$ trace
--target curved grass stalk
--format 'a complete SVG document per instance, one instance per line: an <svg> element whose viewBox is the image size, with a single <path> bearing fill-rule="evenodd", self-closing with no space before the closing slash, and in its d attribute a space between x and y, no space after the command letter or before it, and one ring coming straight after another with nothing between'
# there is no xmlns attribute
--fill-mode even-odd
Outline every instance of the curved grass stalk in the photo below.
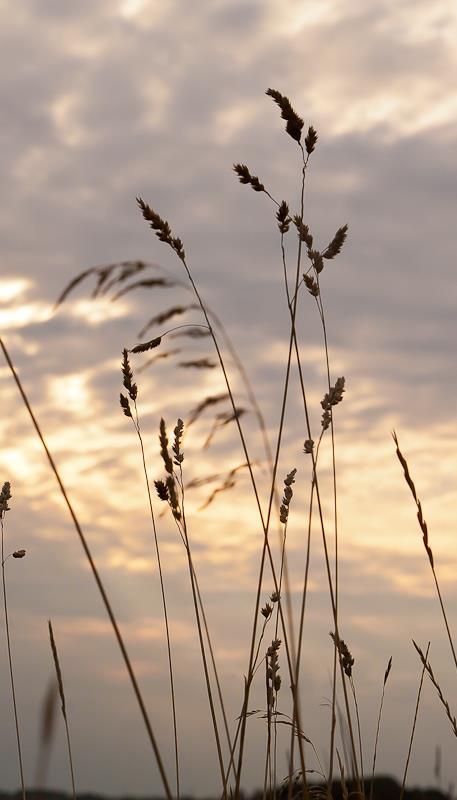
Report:
<svg viewBox="0 0 457 800"><path fill-rule="evenodd" d="M428 540L428 530L426 522L423 516L421 503L417 495L415 486L410 474L408 464L399 447L398 439L394 430L392 434L396 447L396 454L403 468L404 476L405 480L409 487L417 508L417 517L423 536L423 542L432 572L439 601L443 619L447 635L453 658L454 664L457 670L457 657L453 639L448 621L443 599L435 569L434 562L433 553Z"/></svg>

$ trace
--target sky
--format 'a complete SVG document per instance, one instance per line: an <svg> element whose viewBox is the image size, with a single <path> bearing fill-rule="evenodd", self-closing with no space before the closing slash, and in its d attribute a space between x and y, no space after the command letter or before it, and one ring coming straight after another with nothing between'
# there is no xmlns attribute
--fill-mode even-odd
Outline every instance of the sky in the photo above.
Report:
<svg viewBox="0 0 457 800"><path fill-rule="evenodd" d="M394 659L386 691L377 762L379 772L402 777L421 671L411 640L429 648L432 667L455 714L455 673L412 500L396 458L391 432L395 428L417 486L452 629L457 621L455 524L457 431L455 358L457 281L455 268L457 176L456 5L450 0L320 0L178 2L150 0L29 0L13 4L1 2L1 260L0 329L62 474L122 627L171 782L174 770L166 652L157 565L139 449L132 425L119 408L121 350L134 345L145 322L171 306L193 304L180 260L156 238L139 213L135 198L141 195L184 242L187 261L205 302L221 319L253 385L273 447L276 442L289 336L279 235L272 200L239 183L231 165L244 162L276 198L299 210L301 156L266 88L279 89L320 136L307 168L305 219L321 249L346 222L350 233L339 257L327 263L321 277L333 380L344 374L347 390L335 413L340 559L340 633L351 648L367 765L371 760L383 675L390 655ZM46 620L52 619L63 670L78 790L141 795L161 794L160 779L114 637L79 542L6 364L1 364L0 481L11 481L13 498L4 525L5 553L25 547L26 559L5 563L18 707L27 786L36 781L43 698L53 674ZM186 505L195 567L204 598L231 726L240 712L263 536L246 470L239 470L235 487L201 510L215 483L187 490ZM154 497L169 612L176 684L182 788L204 797L221 791L195 624L185 550L169 515ZM163 475L158 442L159 419L164 416L169 431L204 398L225 391L220 369L180 368L182 361L216 356L209 340L169 335L156 353L178 351L147 366L147 356L132 356L150 480ZM314 520L301 686L303 727L325 766L328 762L332 648L332 623L319 526ZM278 487L292 467L298 469L287 534L292 604L296 612L300 600L311 473L303 448L306 432L294 363L278 469ZM433 686L425 680L407 782L420 785L434 784L435 749L442 748L442 788L456 781L455 739ZM209 410L185 430L183 471L187 484L215 473L223 476L245 461L234 425L223 426L204 448L215 415ZM172 286L93 298L94 277L86 279L57 310L54 303L73 276L90 267L140 259ZM300 292L297 325L313 426L318 430L326 378L321 328L312 297ZM1 789L19 786L6 645L0 649ZM225 343L224 352L261 493L262 507L268 500L268 479L258 426L239 373ZM263 783L265 721L251 716L243 784L250 791ZM70 789L63 723L58 720L50 757L48 785ZM333 553L330 439L326 436L319 459L325 514ZM278 748L278 776L286 776L288 739L282 735ZM265 708L263 679L254 684L251 709ZM294 270L296 235L285 236L290 275ZM283 711L288 712L286 664L281 651ZM197 309L166 324L202 323ZM270 573L265 575L262 603L274 588ZM309 768L320 768L310 748Z"/></svg>

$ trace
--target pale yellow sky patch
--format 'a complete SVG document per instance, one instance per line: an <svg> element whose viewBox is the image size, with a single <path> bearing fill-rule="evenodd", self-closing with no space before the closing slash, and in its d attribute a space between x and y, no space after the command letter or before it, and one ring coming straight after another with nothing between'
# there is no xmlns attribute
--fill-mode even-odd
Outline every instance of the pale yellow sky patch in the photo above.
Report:
<svg viewBox="0 0 457 800"><path fill-rule="evenodd" d="M25 292L33 287L33 283L29 278L21 277L16 277L5 275L2 279L2 286L0 296L0 303L5 305L18 297L23 295Z"/></svg>
<svg viewBox="0 0 457 800"><path fill-rule="evenodd" d="M16 307L0 309L0 326L4 329L14 329L23 328L30 324L40 322L46 322L52 317L52 310L50 305L40 302L34 302L21 305Z"/></svg>
<svg viewBox="0 0 457 800"><path fill-rule="evenodd" d="M122 0L119 4L119 14L126 19L130 19L139 15L147 5L147 0Z"/></svg>
<svg viewBox="0 0 457 800"><path fill-rule="evenodd" d="M119 300L114 303L107 297L99 297L91 299L80 299L67 304L67 312L76 318L80 318L91 325L100 325L104 323L108 320L113 320L123 318L133 311L130 304L123 300Z"/></svg>

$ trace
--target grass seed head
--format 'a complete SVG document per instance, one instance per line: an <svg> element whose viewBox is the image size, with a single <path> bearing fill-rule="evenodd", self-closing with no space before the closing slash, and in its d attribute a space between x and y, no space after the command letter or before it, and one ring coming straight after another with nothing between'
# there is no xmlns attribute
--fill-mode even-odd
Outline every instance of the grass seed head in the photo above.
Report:
<svg viewBox="0 0 457 800"><path fill-rule="evenodd" d="M248 167L244 164L237 163L232 166L239 178L240 183L247 185L251 185L254 191L259 192L265 192L265 187L260 181L258 177L250 174Z"/></svg>
<svg viewBox="0 0 457 800"><path fill-rule="evenodd" d="M304 122L293 109L289 99L278 91L270 88L265 93L275 101L281 110L281 116L286 122L286 131L295 141L300 142L302 129L304 124Z"/></svg>
<svg viewBox="0 0 457 800"><path fill-rule="evenodd" d="M289 209L287 203L284 201L282 201L276 214L276 216L278 223L279 231L283 234L287 233L289 229L291 220L289 216Z"/></svg>
<svg viewBox="0 0 457 800"><path fill-rule="evenodd" d="M128 398L120 392L120 404L123 411L123 412L127 418L128 417L132 418L132 415Z"/></svg>
<svg viewBox="0 0 457 800"><path fill-rule="evenodd" d="M122 365L121 366L123 377L123 385L127 390L129 394L131 400L135 402L138 393L137 386L133 381L133 374L130 365L128 355L128 350L124 348L123 353Z"/></svg>
<svg viewBox="0 0 457 800"><path fill-rule="evenodd" d="M173 465L168 449L168 441L165 422L162 417L160 421L159 432L160 454L162 457L164 463L165 469L169 475L173 475Z"/></svg>
<svg viewBox="0 0 457 800"><path fill-rule="evenodd" d="M8 505L8 502L12 497L10 488L11 490L10 482L6 481L3 485L2 489L0 493L0 518L3 518L5 513L11 509Z"/></svg>
<svg viewBox="0 0 457 800"><path fill-rule="evenodd" d="M323 253L323 257L327 259L331 259L340 253L341 250L347 236L348 228L347 224L338 229L333 239Z"/></svg>

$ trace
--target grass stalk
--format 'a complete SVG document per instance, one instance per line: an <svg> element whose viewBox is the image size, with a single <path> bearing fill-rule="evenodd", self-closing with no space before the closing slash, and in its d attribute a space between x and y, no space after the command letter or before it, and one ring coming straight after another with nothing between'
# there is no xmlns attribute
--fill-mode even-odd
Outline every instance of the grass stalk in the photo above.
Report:
<svg viewBox="0 0 457 800"><path fill-rule="evenodd" d="M426 663L430 647L430 643L429 641L427 648L422 668L418 690L414 714L407 755L406 759L399 800L403 800L407 775L415 732L421 695L426 667Z"/></svg>
<svg viewBox="0 0 457 800"><path fill-rule="evenodd" d="M65 726L67 745L67 749L69 760L72 789L72 794L73 800L76 800L76 794L71 742L66 707L66 702L62 674L51 621L49 619L48 624L50 642L53 658L61 703L61 708Z"/></svg>
<svg viewBox="0 0 457 800"><path fill-rule="evenodd" d="M381 698L377 721L372 768L372 772L370 785L369 800L373 800L374 781L377 753L379 733L384 700L386 683L390 673L392 662L392 657L390 657L384 676Z"/></svg>
<svg viewBox="0 0 457 800"><path fill-rule="evenodd" d="M4 608L6 637L8 657L10 680L16 738L20 776L22 800L26 799L23 763L19 725L15 687L13 663L10 634L8 611L5 569L4 540L4 515L6 510L8 510L7 502L11 495L9 489L9 483L5 483L1 493L2 501L0 509L1 543L2 577L3 600Z"/></svg>
<svg viewBox="0 0 457 800"><path fill-rule="evenodd" d="M219 766L222 782L224 800L227 800L228 795L227 788L227 781L222 749L214 703L203 635L202 625L200 615L195 576L188 531L185 508L185 494L181 463L179 469L180 473L179 480L179 484L181 491L181 521L175 516L176 523L182 534L186 549L193 602L203 666L211 717L213 726Z"/></svg>
<svg viewBox="0 0 457 800"><path fill-rule="evenodd" d="M168 614L166 595L157 529L153 507L149 477L147 469L143 439L140 426L137 403L134 399L135 417L133 422L137 435L140 447L143 472L145 479L151 523L152 527L157 560L162 603L166 637L167 653L172 714L176 782L176 794L177 800L180 800L180 778L178 737L174 675Z"/></svg>
<svg viewBox="0 0 457 800"><path fill-rule="evenodd" d="M453 658L454 664L457 670L457 657L453 639L450 629L446 612L435 569L432 549L429 544L427 524L423 516L422 507L416 491L415 485L410 474L408 464L399 447L398 439L394 430L392 434L396 447L396 454L402 466L405 480L409 487L417 508L417 517L423 536L423 542L432 572L440 606L447 635Z"/></svg>

